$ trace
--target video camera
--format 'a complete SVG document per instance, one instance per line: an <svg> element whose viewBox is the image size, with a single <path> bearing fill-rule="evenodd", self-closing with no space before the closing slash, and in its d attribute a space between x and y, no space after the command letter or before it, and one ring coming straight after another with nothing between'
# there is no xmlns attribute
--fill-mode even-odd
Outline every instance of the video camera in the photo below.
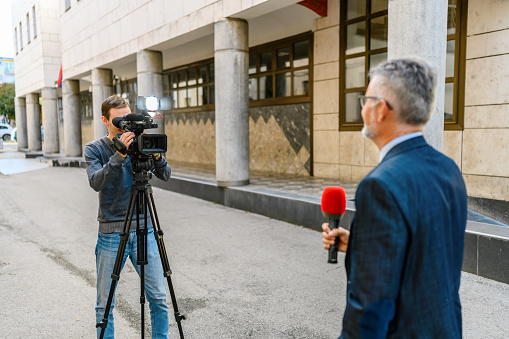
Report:
<svg viewBox="0 0 509 339"><path fill-rule="evenodd" d="M135 137L128 149L116 135L113 139L114 147L119 152L134 157L142 155L148 155L156 153L163 153L167 151L167 138L165 134L142 134L145 129L157 128L159 124L153 123L151 113L155 114L158 109L167 110L171 109L171 98L158 98L154 96L137 97L137 105L138 109L149 112L127 114L122 117L117 117L112 120L113 125L123 130L134 133Z"/></svg>

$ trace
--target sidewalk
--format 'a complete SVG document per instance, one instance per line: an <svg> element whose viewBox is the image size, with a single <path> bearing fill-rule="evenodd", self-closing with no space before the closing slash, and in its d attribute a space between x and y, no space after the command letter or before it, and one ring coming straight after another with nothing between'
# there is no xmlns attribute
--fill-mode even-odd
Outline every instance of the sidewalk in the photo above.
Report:
<svg viewBox="0 0 509 339"><path fill-rule="evenodd" d="M168 253L179 309L189 317L182 323L186 338L243 339L335 338L339 335L345 303L346 280L342 254L338 265L326 264L327 253L322 249L319 233L305 228L154 187L154 198L165 235L164 239ZM4 196L0 205L0 324L0 338L94 338L95 264L94 251L97 229L97 194L88 185L85 170L77 168L51 167L9 175L0 175L0 183ZM509 285L463 272L460 294L463 305L464 338L508 339ZM117 292L116 321L117 338L139 338L139 280L129 262L122 272ZM177 338L176 325L171 317L171 338Z"/></svg>

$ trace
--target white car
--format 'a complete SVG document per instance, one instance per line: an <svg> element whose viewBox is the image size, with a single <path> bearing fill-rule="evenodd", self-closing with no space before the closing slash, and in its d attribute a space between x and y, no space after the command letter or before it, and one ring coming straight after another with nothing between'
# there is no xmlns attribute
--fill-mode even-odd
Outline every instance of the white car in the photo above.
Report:
<svg viewBox="0 0 509 339"><path fill-rule="evenodd" d="M0 138L1 138L5 141L10 141L13 129L10 125L4 123L0 123Z"/></svg>

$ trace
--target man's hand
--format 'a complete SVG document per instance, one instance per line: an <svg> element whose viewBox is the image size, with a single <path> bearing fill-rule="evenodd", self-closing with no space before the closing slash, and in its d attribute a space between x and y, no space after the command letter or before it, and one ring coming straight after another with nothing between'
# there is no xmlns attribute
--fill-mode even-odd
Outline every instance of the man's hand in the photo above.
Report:
<svg viewBox="0 0 509 339"><path fill-rule="evenodd" d="M324 243L324 247L327 251L335 242L335 237L339 237L338 251L342 252L346 252L348 246L348 242L350 233L351 232L341 227L331 230L328 223L323 223L322 226L323 231L322 234L322 242Z"/></svg>
<svg viewBox="0 0 509 339"><path fill-rule="evenodd" d="M126 147L127 149L131 145L134 139L135 135L133 132L126 132L120 135L119 139ZM128 155L122 154L119 151L118 153L124 158L128 157L126 156Z"/></svg>
<svg viewBox="0 0 509 339"><path fill-rule="evenodd" d="M154 159L155 160L159 160L161 158L161 154L159 153L153 153L152 155Z"/></svg>

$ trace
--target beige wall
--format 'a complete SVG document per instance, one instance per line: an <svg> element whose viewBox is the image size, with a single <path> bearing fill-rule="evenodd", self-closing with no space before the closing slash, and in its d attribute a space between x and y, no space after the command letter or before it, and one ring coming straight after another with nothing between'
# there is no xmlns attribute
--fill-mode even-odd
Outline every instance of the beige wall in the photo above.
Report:
<svg viewBox="0 0 509 339"><path fill-rule="evenodd" d="M339 1L328 0L328 16L316 20L314 36L314 53L313 114L313 165L314 175L319 177L340 178L346 174L351 180L351 166L341 166L340 161L339 136L339 61Z"/></svg>
<svg viewBox="0 0 509 339"><path fill-rule="evenodd" d="M461 156L461 166L467 185L469 196L509 201L509 132L509 1L503 0L493 0L488 3L481 0L470 0L468 12L466 72L464 132L461 138L454 137L461 147L461 151L455 151L456 156Z"/></svg>

